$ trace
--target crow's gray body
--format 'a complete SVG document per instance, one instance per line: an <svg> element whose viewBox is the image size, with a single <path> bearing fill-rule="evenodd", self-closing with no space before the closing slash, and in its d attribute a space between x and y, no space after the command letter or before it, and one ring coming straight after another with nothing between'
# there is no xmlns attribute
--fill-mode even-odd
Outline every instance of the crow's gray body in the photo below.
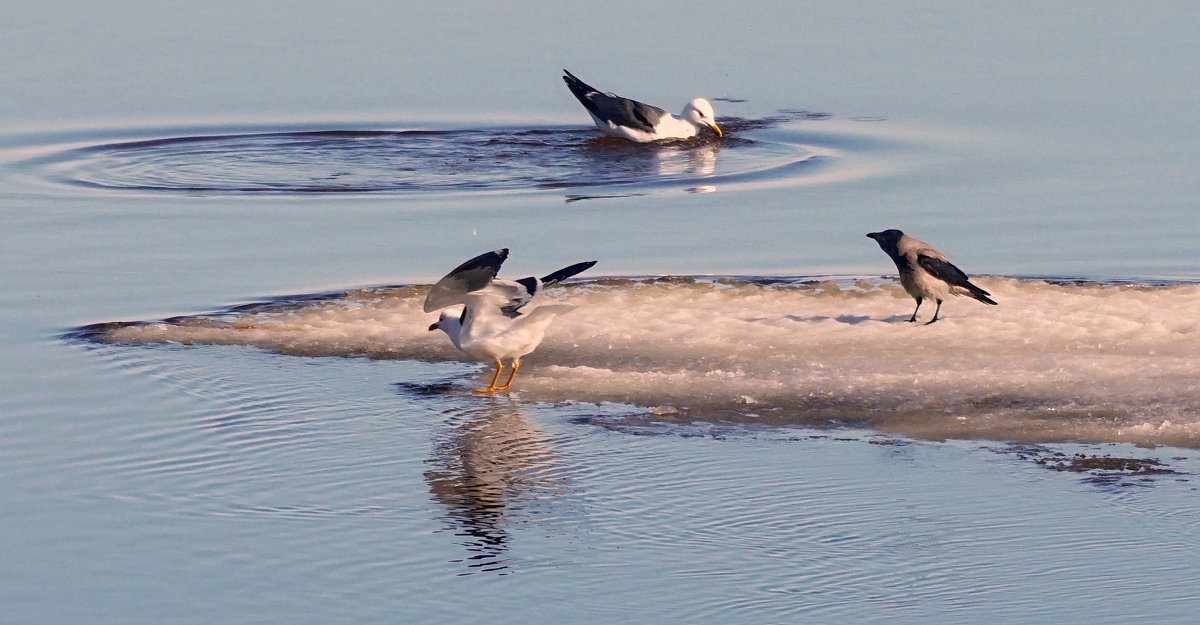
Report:
<svg viewBox="0 0 1200 625"><path fill-rule="evenodd" d="M916 307L909 322L917 322L917 312L925 298L934 299L937 305L933 319L927 323L937 322L942 302L949 294L966 295L986 304L997 305L988 292L970 282L968 275L948 261L943 253L932 246L895 229L870 233L866 235L877 241L881 248L893 261L898 268L901 285L916 301Z"/></svg>

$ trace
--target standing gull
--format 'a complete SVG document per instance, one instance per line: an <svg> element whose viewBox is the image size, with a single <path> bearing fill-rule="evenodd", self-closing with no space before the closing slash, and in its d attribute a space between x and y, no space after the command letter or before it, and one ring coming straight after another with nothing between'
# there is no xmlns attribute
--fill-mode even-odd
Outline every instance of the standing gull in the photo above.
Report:
<svg viewBox="0 0 1200 625"><path fill-rule="evenodd" d="M935 248L896 229L889 229L881 232L867 233L867 237L874 239L898 267L902 287L916 300L916 307L909 322L917 322L917 312L925 298L934 298L937 304L933 318L926 325L936 322L944 298L949 294L966 295L986 304L996 305L988 292L971 283L967 275L947 260L943 253Z"/></svg>
<svg viewBox="0 0 1200 625"><path fill-rule="evenodd" d="M496 370L488 388L476 389L479 393L509 389L519 369L521 358L535 350L542 340L549 323L557 316L574 309L569 305L528 306L544 287L560 282L593 266L597 261L582 262L561 269L539 279L531 276L514 281L496 280L496 275L509 254L507 248L483 254L465 262L435 283L424 304L424 312L431 312L451 306L463 305L461 313L442 312L437 322L428 327L430 331L440 329L447 334L457 349L474 359L495 362ZM496 385L502 370L504 358L511 361L511 374L503 386Z"/></svg>
<svg viewBox="0 0 1200 625"><path fill-rule="evenodd" d="M605 134L641 143L667 139L686 139L696 136L702 128L709 128L720 138L723 133L716 123L712 105L704 98L695 98L685 106L680 116L675 116L663 109L609 93L603 93L583 82L565 69L563 79L571 91L587 110L596 124Z"/></svg>

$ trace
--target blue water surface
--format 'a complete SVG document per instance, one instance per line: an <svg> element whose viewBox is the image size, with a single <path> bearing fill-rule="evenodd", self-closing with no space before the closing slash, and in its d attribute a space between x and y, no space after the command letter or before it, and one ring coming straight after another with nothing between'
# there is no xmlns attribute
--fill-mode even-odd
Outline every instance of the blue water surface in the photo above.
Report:
<svg viewBox="0 0 1200 625"><path fill-rule="evenodd" d="M882 275L894 269L864 233L896 226L939 245L974 274L1134 280L1199 280L1200 140L1194 6L1172 2L1060 4L725 3L526 5L364 2L356 3L6 3L0 18L0 386L0 623L675 622L1190 623L1199 608L1195 450L1071 444L1028 450L999 441L918 442L866 430L764 430L718 423L629 428L640 407L465 397L436 390L477 370L469 364L281 356L233 346L98 347L60 339L81 324L197 313L279 295L434 280L479 251L510 247L509 275L527 275L580 258L598 258L597 275ZM693 96L712 98L727 139L644 149L594 140L588 117L558 78L565 67L598 87L678 111ZM1156 477L1050 471L1036 461L1059 453L1156 457L1178 472Z"/></svg>

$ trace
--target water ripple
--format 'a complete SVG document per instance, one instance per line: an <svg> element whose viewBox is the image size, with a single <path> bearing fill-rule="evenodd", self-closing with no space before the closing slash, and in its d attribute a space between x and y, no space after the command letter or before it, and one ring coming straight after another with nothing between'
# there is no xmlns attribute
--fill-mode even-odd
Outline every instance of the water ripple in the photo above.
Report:
<svg viewBox="0 0 1200 625"><path fill-rule="evenodd" d="M313 129L257 132L231 128L176 136L159 136L152 130L129 130L123 139L98 143L64 135L52 145L25 148L14 168L58 187L143 193L304 195L309 194L378 194L393 195L575 189L593 187L670 188L702 193L716 184L759 182L798 184L817 180L848 150L862 150L864 139L802 130L796 124L819 122L825 118L793 112L762 119L722 118L729 134L723 139L703 139L640 145L598 136L594 129L579 127L412 130ZM576 193L568 195L568 201L638 194Z"/></svg>

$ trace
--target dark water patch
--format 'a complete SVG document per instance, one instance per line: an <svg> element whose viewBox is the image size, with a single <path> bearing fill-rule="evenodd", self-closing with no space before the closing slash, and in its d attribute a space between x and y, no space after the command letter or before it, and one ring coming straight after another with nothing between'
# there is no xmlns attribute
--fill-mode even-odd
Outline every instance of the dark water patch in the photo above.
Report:
<svg viewBox="0 0 1200 625"><path fill-rule="evenodd" d="M1134 458L1075 454L1063 459L1040 459L1037 463L1057 471L1085 472L1117 472L1125 474L1177 474L1162 461L1151 458Z"/></svg>
<svg viewBox="0 0 1200 625"><path fill-rule="evenodd" d="M872 435L868 437L837 437L823 433L840 425L846 427L845 431L860 430L847 424L824 424L784 425L746 421L746 416L727 412L724 419L703 414L684 408L663 407L649 409L604 403L600 412L589 412L581 407L580 413L570 419L571 424L596 428L623 435L647 437L704 438L715 440L742 439L760 439L792 442L816 440L831 440L841 442L866 442L874 445L904 447L912 442L884 435Z"/></svg>
<svg viewBox="0 0 1200 625"><path fill-rule="evenodd" d="M627 194L580 195L570 194L565 197L565 203L572 203L585 200L604 199L620 199L624 198L645 196L647 194L641 193L631 193Z"/></svg>
<svg viewBox="0 0 1200 625"><path fill-rule="evenodd" d="M449 395L457 391L462 387L454 380L443 380L445 381L425 382L396 382L394 385L401 394L412 397L441 396Z"/></svg>
<svg viewBox="0 0 1200 625"><path fill-rule="evenodd" d="M1097 277L1085 278L1065 276L1019 275L1014 277L1030 280L1039 280L1051 285L1063 287L1080 287L1092 289L1098 289L1112 287L1120 287L1127 290L1143 292L1147 292L1164 287L1183 285L1193 285L1200 284L1200 280L1186 277L1164 277L1150 276L1134 278L1120 277Z"/></svg>
<svg viewBox="0 0 1200 625"><path fill-rule="evenodd" d="M594 128L581 127L432 130L319 130L244 132L244 127L232 132L201 132L190 135L151 137L78 146L78 138L64 137L58 143L76 143L76 147L57 149L50 146L43 155L16 163L16 167L47 183L85 189L143 193L287 195L334 194L401 194L549 190L611 186L706 190L708 184L765 180L804 181L830 165L828 157L863 139L791 129L768 137L755 135L760 130L781 129L791 122L826 119L827 114L789 109L764 119L720 118L725 138L703 137L682 141L636 144L599 135ZM637 195L597 194L568 195L568 201Z"/></svg>
<svg viewBox="0 0 1200 625"><path fill-rule="evenodd" d="M1016 457L1052 471L1081 474L1084 483L1107 488L1111 487L1150 486L1158 479L1168 476L1179 478L1190 474L1176 469L1166 462L1158 458L1121 455L1087 453L1066 451L1042 445L1013 443L1005 447L988 447L991 451ZM1185 459L1177 456L1176 461Z"/></svg>
<svg viewBox="0 0 1200 625"><path fill-rule="evenodd" d="M101 322L77 327L58 334L59 338L65 341L72 342L104 344L109 342L107 338L111 332L123 328L152 323L148 321L131 321L127 322Z"/></svg>
<svg viewBox="0 0 1200 625"><path fill-rule="evenodd" d="M781 117L785 119L791 119L808 120L813 121L830 119L833 114L822 112L816 112L803 109L779 109L778 112Z"/></svg>
<svg viewBox="0 0 1200 625"><path fill-rule="evenodd" d="M720 438L722 435L717 424L709 422L678 422L659 419L655 415L639 412L622 415L598 414L594 415L581 415L572 419L572 424L596 427L616 433L635 436L668 436L685 438L706 437Z"/></svg>
<svg viewBox="0 0 1200 625"><path fill-rule="evenodd" d="M903 447L912 444L912 441L888 437L877 437L867 440L869 444L880 446L888 446Z"/></svg>

